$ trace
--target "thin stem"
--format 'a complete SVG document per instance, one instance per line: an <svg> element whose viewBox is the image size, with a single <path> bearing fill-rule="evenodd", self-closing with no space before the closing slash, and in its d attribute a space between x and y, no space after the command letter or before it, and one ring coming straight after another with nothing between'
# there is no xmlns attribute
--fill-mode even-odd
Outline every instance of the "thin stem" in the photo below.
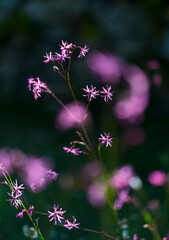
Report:
<svg viewBox="0 0 169 240"><path fill-rule="evenodd" d="M64 104L60 101L52 91L48 88L49 92L55 99L64 109L68 111L71 116L77 121L80 123L81 123L71 112Z"/></svg>
<svg viewBox="0 0 169 240"><path fill-rule="evenodd" d="M105 236L106 237L116 240L118 240L118 239L110 235L103 232L101 232L94 230L83 228L79 228L79 230L81 230L94 233Z"/></svg>

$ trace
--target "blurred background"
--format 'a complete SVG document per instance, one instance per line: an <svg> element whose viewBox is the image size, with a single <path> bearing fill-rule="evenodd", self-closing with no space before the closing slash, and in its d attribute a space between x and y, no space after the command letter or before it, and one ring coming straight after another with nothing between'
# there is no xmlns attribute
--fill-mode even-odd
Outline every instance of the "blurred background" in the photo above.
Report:
<svg viewBox="0 0 169 240"><path fill-rule="evenodd" d="M0 122L0 158L14 178L27 186L30 182L25 178L24 169L29 166L27 176L38 166L51 168L60 174L57 181L48 185L36 194L29 189L25 193L27 201L34 205L37 210L44 212L51 211L55 200L67 213L67 217L75 216L82 226L100 231L104 230L115 236L114 222L108 206L104 200L104 192L97 178L99 171L98 166L90 165L87 156L74 156L65 152L63 146L69 147L71 141L79 139L76 133L77 127L66 122L67 118L61 118L62 109L50 94L44 94L38 100L34 99L32 92L29 92L27 79L31 77L38 77L47 84L64 104L72 104L73 100L65 81L53 69L53 65L43 63L46 52L59 52L59 45L62 40L84 47L85 43L90 49L85 58L78 59L78 49L73 58L70 76L72 87L83 108L87 102L82 89L87 85L95 85L98 89L109 84L114 92L113 100L106 103L101 98L92 101L86 127L92 140L93 145L97 150L97 139L102 132L109 132L113 138L113 148L102 148L102 158L107 180L112 174L113 170L126 164L133 167L133 172L140 177L147 195L140 194L143 199L143 205L148 206L157 222L161 236L165 235L169 229L168 199L169 195L163 193L169 192L167 185L160 187L150 186L147 179L149 173L155 170L163 170L167 176L169 169L169 70L169 5L167 1L153 0L106 0L59 0L0 0L0 109L1 113ZM5 186L0 185L0 240L23 239L31 239L26 231L27 225L31 226L27 217L20 219L16 218L17 210L6 201L8 197ZM152 239L150 231L142 227L145 222L135 207L131 203L119 208L119 218L123 227L123 236L131 236L136 232L147 239ZM46 239L75 239L80 240L107 239L90 233L74 230L70 231L49 223L47 218L42 216L39 220L40 228ZM92 193L100 195L93 200Z"/></svg>

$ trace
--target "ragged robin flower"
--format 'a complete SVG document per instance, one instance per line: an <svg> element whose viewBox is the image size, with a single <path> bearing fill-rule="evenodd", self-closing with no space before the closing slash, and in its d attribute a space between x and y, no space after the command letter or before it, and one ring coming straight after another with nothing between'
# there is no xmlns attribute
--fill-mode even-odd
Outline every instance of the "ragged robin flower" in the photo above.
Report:
<svg viewBox="0 0 169 240"><path fill-rule="evenodd" d="M73 215L73 223L72 223L68 220L66 218L65 223L67 224L62 225L65 227L70 230L70 229L75 228L80 228L77 226L81 224L80 223L76 223L76 219Z"/></svg>
<svg viewBox="0 0 169 240"><path fill-rule="evenodd" d="M54 212L52 212L48 211L49 215L48 218L52 218L48 221L50 221L54 220L55 224L57 224L57 220L61 223L64 218L63 216L62 218L63 214L67 211L62 211L62 209L61 207L58 211L59 206L58 204L56 208L56 206L54 203Z"/></svg>
<svg viewBox="0 0 169 240"><path fill-rule="evenodd" d="M112 138L110 137L110 133L106 134L105 132L103 136L103 134L99 134L102 136L98 139L101 147L105 144L106 144L106 147L111 146L112 146Z"/></svg>
<svg viewBox="0 0 169 240"><path fill-rule="evenodd" d="M46 92L51 93L51 92L48 88L46 84L47 83L41 82L41 81L38 76L36 79L31 77L31 78L28 79L28 85L29 91L33 91L35 100L37 100L37 98L41 97L41 93L44 92Z"/></svg>

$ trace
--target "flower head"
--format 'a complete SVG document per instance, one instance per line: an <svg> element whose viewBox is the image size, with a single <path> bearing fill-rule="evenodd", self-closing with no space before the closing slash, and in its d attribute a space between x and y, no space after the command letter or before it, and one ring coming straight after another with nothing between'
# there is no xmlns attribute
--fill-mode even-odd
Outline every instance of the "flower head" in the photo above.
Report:
<svg viewBox="0 0 169 240"><path fill-rule="evenodd" d="M74 154L72 155L80 155L78 154L83 152L78 149L80 148L74 148L73 146L69 148L65 147L62 148L68 153L70 152Z"/></svg>
<svg viewBox="0 0 169 240"><path fill-rule="evenodd" d="M66 57L67 58L70 58L69 53L65 52L67 51L62 51L61 54L60 54L56 52L54 53L57 55L54 56L56 60L60 62L61 63L65 62Z"/></svg>
<svg viewBox="0 0 169 240"><path fill-rule="evenodd" d="M110 92L111 88L111 86L106 85L107 89L103 87L102 86L102 91L99 92L103 95L100 96L103 97L105 102L108 102L109 99L112 100L111 96L112 97L113 96L113 92Z"/></svg>
<svg viewBox="0 0 169 240"><path fill-rule="evenodd" d="M13 187L11 189L15 194L16 197L19 196L23 195L22 194L22 190L26 189L25 188L25 186L24 188L22 183L19 187L17 181L18 180L14 180L17 182L15 183L13 183Z"/></svg>
<svg viewBox="0 0 169 240"><path fill-rule="evenodd" d="M51 92L48 88L46 84L46 83L40 81L39 77L36 78L36 79L31 77L31 78L28 79L28 84L29 82L28 87L31 92L31 86L32 88L32 92L33 90L35 100L39 97L41 97L41 93L44 92L46 92L51 93Z"/></svg>
<svg viewBox="0 0 169 240"><path fill-rule="evenodd" d="M62 52L70 53L70 51L73 47L73 44L72 43L68 44L65 40L65 43L62 39L62 45L60 45L60 48Z"/></svg>
<svg viewBox="0 0 169 240"><path fill-rule="evenodd" d="M69 220L65 220L66 224L62 225L65 227L70 230L70 229L75 228L80 228L77 226L81 224L80 223L76 223L76 219L73 215L73 222L72 224Z"/></svg>
<svg viewBox="0 0 169 240"><path fill-rule="evenodd" d="M80 48L81 50L79 55L78 58L81 58L86 55L86 54L89 50L88 46L85 44L84 48Z"/></svg>
<svg viewBox="0 0 169 240"><path fill-rule="evenodd" d="M47 176L50 181L55 180L56 180L59 174L54 171L52 171L51 169L47 171Z"/></svg>
<svg viewBox="0 0 169 240"><path fill-rule="evenodd" d="M95 86L94 88L92 84L89 88L88 85L86 85L86 90L84 87L83 90L85 91L86 95L82 95L88 97L89 102L90 100L91 102L92 98L97 98L95 97L99 95L99 91L95 90L96 88Z"/></svg>
<svg viewBox="0 0 169 240"><path fill-rule="evenodd" d="M47 63L51 61L55 61L54 60L52 53L51 51L48 55L48 53L46 53L46 56L42 56L47 59L42 62Z"/></svg>
<svg viewBox="0 0 169 240"><path fill-rule="evenodd" d="M10 201L10 205L15 206L17 208L21 206L21 200L19 198L22 194L21 192L19 195L15 195L13 190L11 194L9 193L7 194L13 198L11 199L6 200L9 201Z"/></svg>
<svg viewBox="0 0 169 240"><path fill-rule="evenodd" d="M59 205L57 205L57 208L55 204L54 205L54 212L52 212L48 211L49 215L48 218L52 218L48 221L50 221L54 220L55 224L57 224L57 219L61 224L62 220L63 219L65 218L61 216L67 211L62 211L62 209L61 207L58 211Z"/></svg>
<svg viewBox="0 0 169 240"><path fill-rule="evenodd" d="M106 134L105 132L103 136L103 134L99 134L102 136L98 139L101 146L102 147L105 143L106 145L106 147L111 146L112 146L112 138L110 137L110 133Z"/></svg>

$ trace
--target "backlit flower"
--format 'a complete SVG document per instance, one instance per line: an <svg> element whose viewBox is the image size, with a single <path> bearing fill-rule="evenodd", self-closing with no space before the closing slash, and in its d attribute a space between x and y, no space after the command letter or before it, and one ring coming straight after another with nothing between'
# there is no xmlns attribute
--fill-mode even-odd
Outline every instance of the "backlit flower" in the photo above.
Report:
<svg viewBox="0 0 169 240"><path fill-rule="evenodd" d="M56 180L59 174L54 171L52 171L51 169L47 171L47 177L50 181L55 180Z"/></svg>
<svg viewBox="0 0 169 240"><path fill-rule="evenodd" d="M73 215L73 222L72 224L69 220L65 220L66 224L62 225L65 227L70 230L70 229L75 228L80 228L77 226L81 224L80 223L76 223L76 219Z"/></svg>
<svg viewBox="0 0 169 240"><path fill-rule="evenodd" d="M74 154L72 155L80 155L78 154L83 152L78 149L80 148L69 147L71 148L63 147L63 148L68 154L70 152Z"/></svg>
<svg viewBox="0 0 169 240"><path fill-rule="evenodd" d="M23 195L22 194L22 190L26 189L25 188L25 186L24 188L22 183L19 187L16 179L16 183L13 183L13 187L10 189L15 193L16 197L19 196Z"/></svg>
<svg viewBox="0 0 169 240"><path fill-rule="evenodd" d="M98 139L101 146L102 147L105 143L106 145L106 147L111 146L112 146L112 138L110 137L110 133L106 134L105 132L103 136L103 134L99 134L102 136Z"/></svg>
<svg viewBox="0 0 169 240"><path fill-rule="evenodd" d="M112 87L107 85L107 87L106 85L107 89L103 87L102 88L101 92L100 90L101 96L102 97L103 97L105 102L108 102L109 99L112 100L111 96L112 97L113 96L113 92L110 92L111 88Z"/></svg>
<svg viewBox="0 0 169 240"><path fill-rule="evenodd" d="M61 224L62 220L63 219L65 218L63 216L62 218L63 214L67 211L62 211L62 209L61 207L58 211L59 206L58 204L56 208L56 206L54 203L54 212L52 212L48 211L49 215L48 218L52 218L48 221L50 221L54 220L55 224L57 224L57 219Z"/></svg>
<svg viewBox="0 0 169 240"><path fill-rule="evenodd" d="M39 77L36 78L36 79L31 77L31 78L28 79L28 87L30 92L32 90L33 91L35 100L39 97L41 97L41 93L44 92L46 92L51 93L51 92L48 88L46 84L46 83L40 81Z"/></svg>
<svg viewBox="0 0 169 240"><path fill-rule="evenodd" d="M86 90L84 87L83 89L85 92L87 94L82 96L86 96L90 102L92 99L93 98L97 98L95 97L99 95L99 91L95 90L96 88L95 86L94 88L92 84L89 88L88 85L86 85Z"/></svg>
<svg viewBox="0 0 169 240"><path fill-rule="evenodd" d="M79 55L78 58L80 58L84 57L89 50L88 45L87 47L86 43L83 49L82 47Z"/></svg>
<svg viewBox="0 0 169 240"><path fill-rule="evenodd" d="M47 63L51 61L55 61L54 60L52 53L51 51L48 55L48 53L46 53L46 56L42 56L47 59L43 61L43 62Z"/></svg>

